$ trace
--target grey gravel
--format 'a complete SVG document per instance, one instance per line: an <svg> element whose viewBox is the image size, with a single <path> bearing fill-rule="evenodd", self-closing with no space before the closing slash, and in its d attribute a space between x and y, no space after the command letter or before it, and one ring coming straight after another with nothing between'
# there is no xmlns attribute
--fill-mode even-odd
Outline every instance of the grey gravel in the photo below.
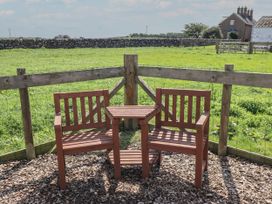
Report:
<svg viewBox="0 0 272 204"><path fill-rule="evenodd" d="M272 203L272 167L249 162L239 158L229 157L222 157L209 153L209 168L207 173L205 173L203 186L201 190L196 190L193 185L194 181L194 157L181 154L170 154L165 153L163 161L160 167L154 166L149 180L141 180L141 167L128 167L122 168L122 179L118 181L114 180L113 175L113 167L108 163L105 152L100 152L66 157L68 189L64 191L60 190L57 185L57 169L56 156L52 154L43 155L31 161L17 161L0 164L0 203L137 203L141 204L146 203Z"/></svg>

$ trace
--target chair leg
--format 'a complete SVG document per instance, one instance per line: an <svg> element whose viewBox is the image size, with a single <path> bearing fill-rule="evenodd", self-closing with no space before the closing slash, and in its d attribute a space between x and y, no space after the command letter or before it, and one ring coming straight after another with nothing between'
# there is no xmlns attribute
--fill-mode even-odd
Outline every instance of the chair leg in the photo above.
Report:
<svg viewBox="0 0 272 204"><path fill-rule="evenodd" d="M162 160L162 156L161 151L158 151L158 164L160 167Z"/></svg>
<svg viewBox="0 0 272 204"><path fill-rule="evenodd" d="M62 190L66 189L65 171L65 158L63 152L59 152L61 153L57 153L58 166L59 172L59 185Z"/></svg>
<svg viewBox="0 0 272 204"><path fill-rule="evenodd" d="M203 154L203 159L205 163L205 167L204 170L207 171L208 167L208 142L206 142L203 152L204 156Z"/></svg>
<svg viewBox="0 0 272 204"><path fill-rule="evenodd" d="M196 154L196 158L195 173L195 186L196 188L200 188L202 184L202 173L203 175L202 169L203 159L203 155L201 152L200 154Z"/></svg>
<svg viewBox="0 0 272 204"><path fill-rule="evenodd" d="M145 124L141 126L141 139L142 163L142 176L143 178L147 178L149 175L149 169L150 171L149 162L149 154L148 139L148 126L149 125Z"/></svg>

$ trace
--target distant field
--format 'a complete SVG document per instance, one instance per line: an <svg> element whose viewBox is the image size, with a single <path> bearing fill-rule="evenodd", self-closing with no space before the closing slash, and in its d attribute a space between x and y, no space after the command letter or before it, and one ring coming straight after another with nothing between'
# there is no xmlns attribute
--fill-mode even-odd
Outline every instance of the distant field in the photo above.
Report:
<svg viewBox="0 0 272 204"><path fill-rule="evenodd" d="M141 48L97 49L92 48L78 49L26 49L0 50L0 76L16 75L16 68L21 67L25 67L28 73L37 73L52 72L68 70L81 70L96 67L123 66L123 55L126 53L130 54L135 53L139 55L139 64L175 67L187 67L199 69L218 69L223 70L225 64L235 64L235 71L243 71L272 73L272 54L270 53L247 55L249 54L226 54L216 55L213 45L208 47L184 48ZM231 138L229 144L233 146L267 155L272 156L272 90L234 86L233 90L229 134ZM119 79L109 79L86 82L30 88L30 93L34 134L35 138L35 143L39 144L54 139L53 127L52 126L54 116L52 94L58 91L70 91L91 90L103 88L112 88ZM0 91L0 112L1 116L0 121L0 154L20 149L24 147L21 121L20 104L18 94L18 90ZM160 87L193 88L212 89L212 114L210 135L212 140L218 141L218 137L221 103L221 85L206 83L149 78L144 78L152 88ZM152 104L151 99L140 89L139 103L144 104ZM120 91L111 101L112 104L123 104L123 91ZM138 140L138 134L135 135L132 141Z"/></svg>

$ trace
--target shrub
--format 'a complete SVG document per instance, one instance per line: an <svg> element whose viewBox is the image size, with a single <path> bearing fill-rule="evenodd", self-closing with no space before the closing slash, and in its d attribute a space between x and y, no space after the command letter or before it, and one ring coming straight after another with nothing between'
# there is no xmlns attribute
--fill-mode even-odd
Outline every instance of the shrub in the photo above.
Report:
<svg viewBox="0 0 272 204"><path fill-rule="evenodd" d="M247 115L247 112L243 109L245 108L242 108L239 106L235 104L231 104L230 112L229 115L233 117L243 117Z"/></svg>
<svg viewBox="0 0 272 204"><path fill-rule="evenodd" d="M251 99L249 100L244 100L239 102L238 105L243 108L247 110L247 111L253 113L251 114L264 113L265 111L266 105L261 102L262 101L258 101Z"/></svg>
<svg viewBox="0 0 272 204"><path fill-rule="evenodd" d="M233 32L229 33L229 38L232 39L238 39L238 37L237 33Z"/></svg>

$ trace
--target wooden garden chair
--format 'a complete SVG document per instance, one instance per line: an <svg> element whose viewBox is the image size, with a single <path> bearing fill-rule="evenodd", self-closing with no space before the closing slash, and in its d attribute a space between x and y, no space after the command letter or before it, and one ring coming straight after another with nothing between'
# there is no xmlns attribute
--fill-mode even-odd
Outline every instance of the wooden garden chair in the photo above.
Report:
<svg viewBox="0 0 272 204"><path fill-rule="evenodd" d="M210 100L210 91L189 90L167 89L156 89L156 105L162 107L163 102L165 106L164 115L160 111L156 116L155 128L150 132L148 134L147 143L148 149L153 149L161 151L165 151L195 155L196 164L195 165L195 187L200 188L202 184L202 175L204 170L207 170L208 160L208 142L209 122ZM143 133L144 132L143 128L147 128L146 121L141 123ZM170 111L170 103L172 107ZM171 127L169 128L162 128L164 127Z"/></svg>
<svg viewBox="0 0 272 204"><path fill-rule="evenodd" d="M110 120L105 113L104 108L109 105L109 94L108 90L103 90L99 91L82 92L68 93L58 93L54 94L55 112L55 120L54 124L56 139L57 155L59 174L59 184L61 189L66 189L65 170L65 155L97 150L107 149L109 150L113 148L112 132L110 128Z"/></svg>

